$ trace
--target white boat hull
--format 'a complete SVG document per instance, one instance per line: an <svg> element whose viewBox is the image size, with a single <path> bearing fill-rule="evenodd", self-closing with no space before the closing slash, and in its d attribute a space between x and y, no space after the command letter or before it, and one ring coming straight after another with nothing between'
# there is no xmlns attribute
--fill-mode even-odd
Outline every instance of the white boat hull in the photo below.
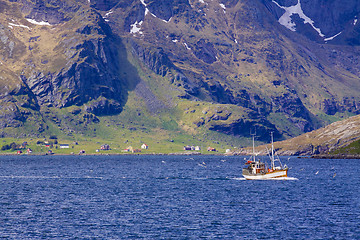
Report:
<svg viewBox="0 0 360 240"><path fill-rule="evenodd" d="M288 169L283 169L285 170L274 170L273 172L269 172L264 174L254 174L246 175L248 174L243 174L244 178L248 180L261 180L272 179L276 178L287 177L287 173Z"/></svg>

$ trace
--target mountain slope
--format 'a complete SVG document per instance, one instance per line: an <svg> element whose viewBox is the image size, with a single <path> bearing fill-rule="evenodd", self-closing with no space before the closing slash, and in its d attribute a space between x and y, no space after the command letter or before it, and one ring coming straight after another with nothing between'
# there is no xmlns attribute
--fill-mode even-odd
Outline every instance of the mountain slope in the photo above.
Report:
<svg viewBox="0 0 360 240"><path fill-rule="evenodd" d="M262 141L269 141L269 131L274 132L276 139L287 139L318 128L341 118L359 114L360 95L359 63L359 47L355 39L358 34L356 17L359 9L355 1L350 1L349 7L339 8L341 1L325 4L320 0L311 4L307 1L234 0L192 1L182 0L168 1L153 0L43 1L14 1L0 0L0 50L2 58L0 64L0 123L3 136L32 136L55 133L70 137L79 134L90 136L103 136L93 130L108 125L120 134L126 129L148 130L162 128L169 136L176 133L201 138L217 139L224 138L230 145L256 131ZM324 18L320 13L321 6L325 6L327 11ZM342 29L342 34L334 37Z"/></svg>
<svg viewBox="0 0 360 240"><path fill-rule="evenodd" d="M342 121L335 122L325 127L288 140L276 143L275 147L277 148L279 153L285 155L300 155L325 154L333 152L340 148L347 146L353 142L360 139L360 114Z"/></svg>
<svg viewBox="0 0 360 240"><path fill-rule="evenodd" d="M322 58L335 48L343 51L344 47L320 45L310 41L296 34L292 35L272 18L261 3L254 1L216 1L208 2L194 1L187 5L187 1L177 3L177 8L164 15L156 14L157 8L145 1L132 1L131 5L125 7L117 6L106 13L109 24L121 34L137 42L136 46L146 42L148 48L156 48L161 45L161 56L167 56L170 60L186 77L175 84L183 86L190 96L219 103L240 105L252 110L254 118L262 118L282 129L281 134L287 136L293 136L316 128L331 121L328 116L358 113L359 96L356 90L359 86L359 79L355 74L342 68L334 71L334 64L328 61L329 57ZM141 53L134 51L144 63L156 72L160 70L149 61L153 59L144 57L147 50L142 49ZM123 22L118 14L126 14ZM136 9L134 13L127 8Z"/></svg>

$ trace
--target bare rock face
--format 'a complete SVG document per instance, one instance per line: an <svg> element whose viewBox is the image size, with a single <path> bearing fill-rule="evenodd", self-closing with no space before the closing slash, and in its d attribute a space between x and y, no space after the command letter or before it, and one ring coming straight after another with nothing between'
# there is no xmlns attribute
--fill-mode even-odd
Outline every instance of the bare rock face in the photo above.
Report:
<svg viewBox="0 0 360 240"><path fill-rule="evenodd" d="M90 2L91 6L92 7L98 10L104 11L108 11L118 4L122 2L124 2L124 0L120 1L116 0L99 0L95 1L92 1Z"/></svg>
<svg viewBox="0 0 360 240"><path fill-rule="evenodd" d="M57 107L66 107L72 105L81 105L92 99L95 99L101 96L118 101L120 105L123 103L123 88L124 84L117 75L117 53L109 48L113 44L106 38L104 42L98 41L87 41L75 47L80 58L85 60L81 62L75 62L68 68L62 69L57 73L50 73L46 75L41 72L35 73L27 77L23 76L23 80L34 94L41 105L45 104ZM115 113L119 113L118 109Z"/></svg>
<svg viewBox="0 0 360 240"><path fill-rule="evenodd" d="M0 95L0 129L11 128L16 128L23 127L26 122L29 121L33 122L33 126L38 132L42 132L44 129L44 125L39 112L40 107L37 102L34 95L29 90L26 86L18 84L11 92ZM8 136L12 136L12 134L8 135L9 134L0 133L2 137Z"/></svg>
<svg viewBox="0 0 360 240"><path fill-rule="evenodd" d="M183 12L190 8L189 1L185 0L181 0L167 1L169 0L161 1L150 1L144 0L143 2L145 3L147 8L156 16L165 21L169 21L174 15L185 13Z"/></svg>
<svg viewBox="0 0 360 240"><path fill-rule="evenodd" d="M114 113L118 113L122 111L122 105L118 102L110 99L110 100L104 97L100 97L97 99L92 101L85 104L84 109L87 112L92 113L98 116L107 115L113 115Z"/></svg>
<svg viewBox="0 0 360 240"><path fill-rule="evenodd" d="M160 76L168 78L173 84L179 87L183 87L189 95L195 96L198 94L199 86L186 77L186 75L178 68L174 64L169 57L161 47L155 48L149 48L142 46L138 43L132 40L131 45L131 49L134 54L152 71Z"/></svg>
<svg viewBox="0 0 360 240"><path fill-rule="evenodd" d="M34 71L27 75L21 75L22 80L36 97L39 104L58 108L67 107L73 105L82 105L92 100L101 97L110 100L108 101L100 101L87 110L100 115L116 114L120 112L125 101L127 92L125 81L120 78L119 69L120 71L119 61L120 57L117 49L121 47L121 42L120 38L114 35L102 17L97 12L90 10L77 10L80 18L77 22L80 28L74 29L77 34L76 39L63 47L72 49L66 64L56 71L46 73L41 70ZM42 5L36 7L30 12L42 12ZM59 22L68 20L61 17ZM107 104L109 101L113 104ZM64 44L60 42L59 45Z"/></svg>

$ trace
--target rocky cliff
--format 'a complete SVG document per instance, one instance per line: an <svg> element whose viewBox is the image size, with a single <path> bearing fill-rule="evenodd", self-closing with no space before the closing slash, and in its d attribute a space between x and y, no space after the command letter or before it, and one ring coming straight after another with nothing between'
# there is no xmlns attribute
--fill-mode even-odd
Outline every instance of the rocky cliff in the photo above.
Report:
<svg viewBox="0 0 360 240"><path fill-rule="evenodd" d="M132 124L143 124L141 118L155 117L161 118L176 111L181 113L171 116L179 129L195 135L203 131L215 131L222 134L248 137L251 131L257 131L262 140L268 140L268 131L273 131L278 139L289 138L318 128L338 119L360 113L360 97L358 25L359 4L355 0L344 3L339 0L330 2L298 0L200 0L152 1L148 0L86 1L30 1L26 0L10 1L0 0L0 7L0 77L1 125L4 129L2 135L16 135L18 127L23 127L29 135L49 129L49 125L55 125L62 131L79 132L87 124L101 122L101 116L120 115L125 107L148 114L138 114ZM212 107L213 117L205 114Z"/></svg>
<svg viewBox="0 0 360 240"><path fill-rule="evenodd" d="M123 52L124 47L120 38L114 34L103 18L100 13L83 4L70 1L56 3L41 1L34 3L26 1L13 2L1 2L4 6L1 19L2 59L1 70L10 74L2 76L4 87L1 91L2 106L7 109L10 101L10 109L16 109L10 115L3 111L3 126L16 127L24 125L30 115L34 115L41 119L47 114L49 109L54 108L60 109L72 106L83 106L83 113L91 113L98 116L120 113L127 99L129 84L122 71L126 64L120 65L120 59L127 59ZM38 127L39 132L44 127ZM21 99L15 96L22 95ZM10 122L17 121L15 125Z"/></svg>

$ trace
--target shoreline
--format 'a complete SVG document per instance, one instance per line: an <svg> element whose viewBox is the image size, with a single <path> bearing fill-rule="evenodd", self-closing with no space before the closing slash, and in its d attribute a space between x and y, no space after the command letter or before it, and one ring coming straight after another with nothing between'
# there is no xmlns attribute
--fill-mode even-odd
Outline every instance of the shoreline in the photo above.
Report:
<svg viewBox="0 0 360 240"><path fill-rule="evenodd" d="M163 156L208 156L251 156L247 154L243 154L215 153L207 153L193 152L163 153L85 153L81 154L77 153L51 153L53 154L45 153L33 153L28 154L24 153L19 154L15 152L13 153L0 153L0 157L5 156L141 156L139 155L148 156L155 156L153 155ZM334 155L328 154L319 154L315 155L306 156L296 155L280 155L283 157L290 157L318 159L360 159L360 154L338 154Z"/></svg>
<svg viewBox="0 0 360 240"><path fill-rule="evenodd" d="M310 158L315 159L360 159L360 155L358 154L333 154L335 155L327 154L320 154L316 155L310 156Z"/></svg>
<svg viewBox="0 0 360 240"><path fill-rule="evenodd" d="M158 155L160 156L164 155L173 156L171 155L180 156L193 156L197 155L206 156L227 156L226 154L216 153L207 154L197 153L91 153L77 154L55 153L51 154L43 153L19 154L15 153L0 153L0 157L3 156L137 156L141 155L146 156ZM227 155L230 156L236 156L234 155Z"/></svg>

